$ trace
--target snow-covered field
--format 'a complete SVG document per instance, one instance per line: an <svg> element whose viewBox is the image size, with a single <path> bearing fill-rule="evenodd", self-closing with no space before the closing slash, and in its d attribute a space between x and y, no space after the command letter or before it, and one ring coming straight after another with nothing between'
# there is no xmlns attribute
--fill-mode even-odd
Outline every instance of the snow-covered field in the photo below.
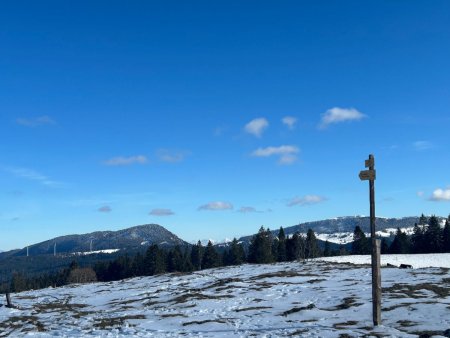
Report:
<svg viewBox="0 0 450 338"><path fill-rule="evenodd" d="M402 264L412 265L413 268L440 267L450 269L450 253L445 254L403 254L393 255L389 254L385 255L381 255L381 266L389 264L399 266ZM316 260L331 262L359 264L371 264L371 255L349 255L347 256L323 257Z"/></svg>
<svg viewBox="0 0 450 338"><path fill-rule="evenodd" d="M206 337L246 337L250 336L267 337L290 336L313 337L415 337L422 334L450 336L450 270L446 268L401 269L382 268L383 297L382 308L383 326L373 328L371 318L371 276L369 267L321 261L311 261L304 263L284 263L265 265L245 265L237 267L212 269L188 274L176 274L136 278L115 282L78 285L13 294L12 299L17 309L0 307L0 336L106 336L110 337L125 336L179 337L183 336ZM414 265L418 258L408 262Z"/></svg>

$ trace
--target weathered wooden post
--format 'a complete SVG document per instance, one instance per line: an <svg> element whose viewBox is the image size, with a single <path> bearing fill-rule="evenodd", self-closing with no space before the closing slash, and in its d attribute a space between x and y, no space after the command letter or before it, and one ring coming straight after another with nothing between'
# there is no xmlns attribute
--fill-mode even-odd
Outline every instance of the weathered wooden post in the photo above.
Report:
<svg viewBox="0 0 450 338"><path fill-rule="evenodd" d="M373 313L373 322L375 326L381 325L381 282L380 261L381 241L376 239L375 230L375 188L374 184L376 177L376 172L374 168L375 164L374 157L371 153L368 160L365 161L365 167L370 169L368 170L360 171L359 178L362 180L369 180L370 214L371 237L372 247L371 263L372 269L372 291Z"/></svg>
<svg viewBox="0 0 450 338"><path fill-rule="evenodd" d="M9 308L13 308L13 307L10 297L10 293L8 292L6 292L6 299L7 305L5 305Z"/></svg>

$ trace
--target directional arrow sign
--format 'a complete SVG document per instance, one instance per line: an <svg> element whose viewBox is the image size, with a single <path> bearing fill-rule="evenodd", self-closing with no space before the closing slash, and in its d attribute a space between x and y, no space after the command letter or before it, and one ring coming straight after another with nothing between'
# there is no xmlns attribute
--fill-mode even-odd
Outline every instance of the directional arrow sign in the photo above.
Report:
<svg viewBox="0 0 450 338"><path fill-rule="evenodd" d="M364 170L359 173L359 176L360 180L375 180L376 178L376 171L374 170Z"/></svg>
<svg viewBox="0 0 450 338"><path fill-rule="evenodd" d="M371 159L365 160L365 166L366 168L373 167L374 165L374 160L373 158L369 158Z"/></svg>

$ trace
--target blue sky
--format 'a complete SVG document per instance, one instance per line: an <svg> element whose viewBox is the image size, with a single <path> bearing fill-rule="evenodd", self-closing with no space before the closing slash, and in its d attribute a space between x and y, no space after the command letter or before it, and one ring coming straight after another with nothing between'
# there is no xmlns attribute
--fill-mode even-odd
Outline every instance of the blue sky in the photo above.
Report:
<svg viewBox="0 0 450 338"><path fill-rule="evenodd" d="M339 216L368 214L368 186L357 178L369 153L375 153L377 171L377 215L391 217L427 214L449 215L450 209L450 66L450 3L446 1L258 1L136 2L103 1L53 2L17 1L0 5L0 224L1 228L0 249L11 249L64 234L117 229L145 223L159 223L185 240L232 237L254 233L262 224L273 229L302 222Z"/></svg>

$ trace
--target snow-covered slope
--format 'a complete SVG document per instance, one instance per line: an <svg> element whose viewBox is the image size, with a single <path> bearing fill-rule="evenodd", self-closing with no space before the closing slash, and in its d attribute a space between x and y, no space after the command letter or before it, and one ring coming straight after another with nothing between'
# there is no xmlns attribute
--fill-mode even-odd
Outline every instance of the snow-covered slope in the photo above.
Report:
<svg viewBox="0 0 450 338"><path fill-rule="evenodd" d="M363 336L416 337L422 333L448 336L450 325L450 300L449 269L435 268L402 270L394 268L382 268L383 297L382 326L373 329L371 319L371 273L369 267L313 261L305 263L289 263L266 265L245 265L237 267L211 269L190 274L176 274L137 278L117 282L72 286L13 294L12 299L17 309L0 308L0 333L13 336L107 336L111 337L130 336L175 337L185 336L196 337L246 337L250 336L267 337L290 336L313 337ZM449 254L444 259L450 260Z"/></svg>

